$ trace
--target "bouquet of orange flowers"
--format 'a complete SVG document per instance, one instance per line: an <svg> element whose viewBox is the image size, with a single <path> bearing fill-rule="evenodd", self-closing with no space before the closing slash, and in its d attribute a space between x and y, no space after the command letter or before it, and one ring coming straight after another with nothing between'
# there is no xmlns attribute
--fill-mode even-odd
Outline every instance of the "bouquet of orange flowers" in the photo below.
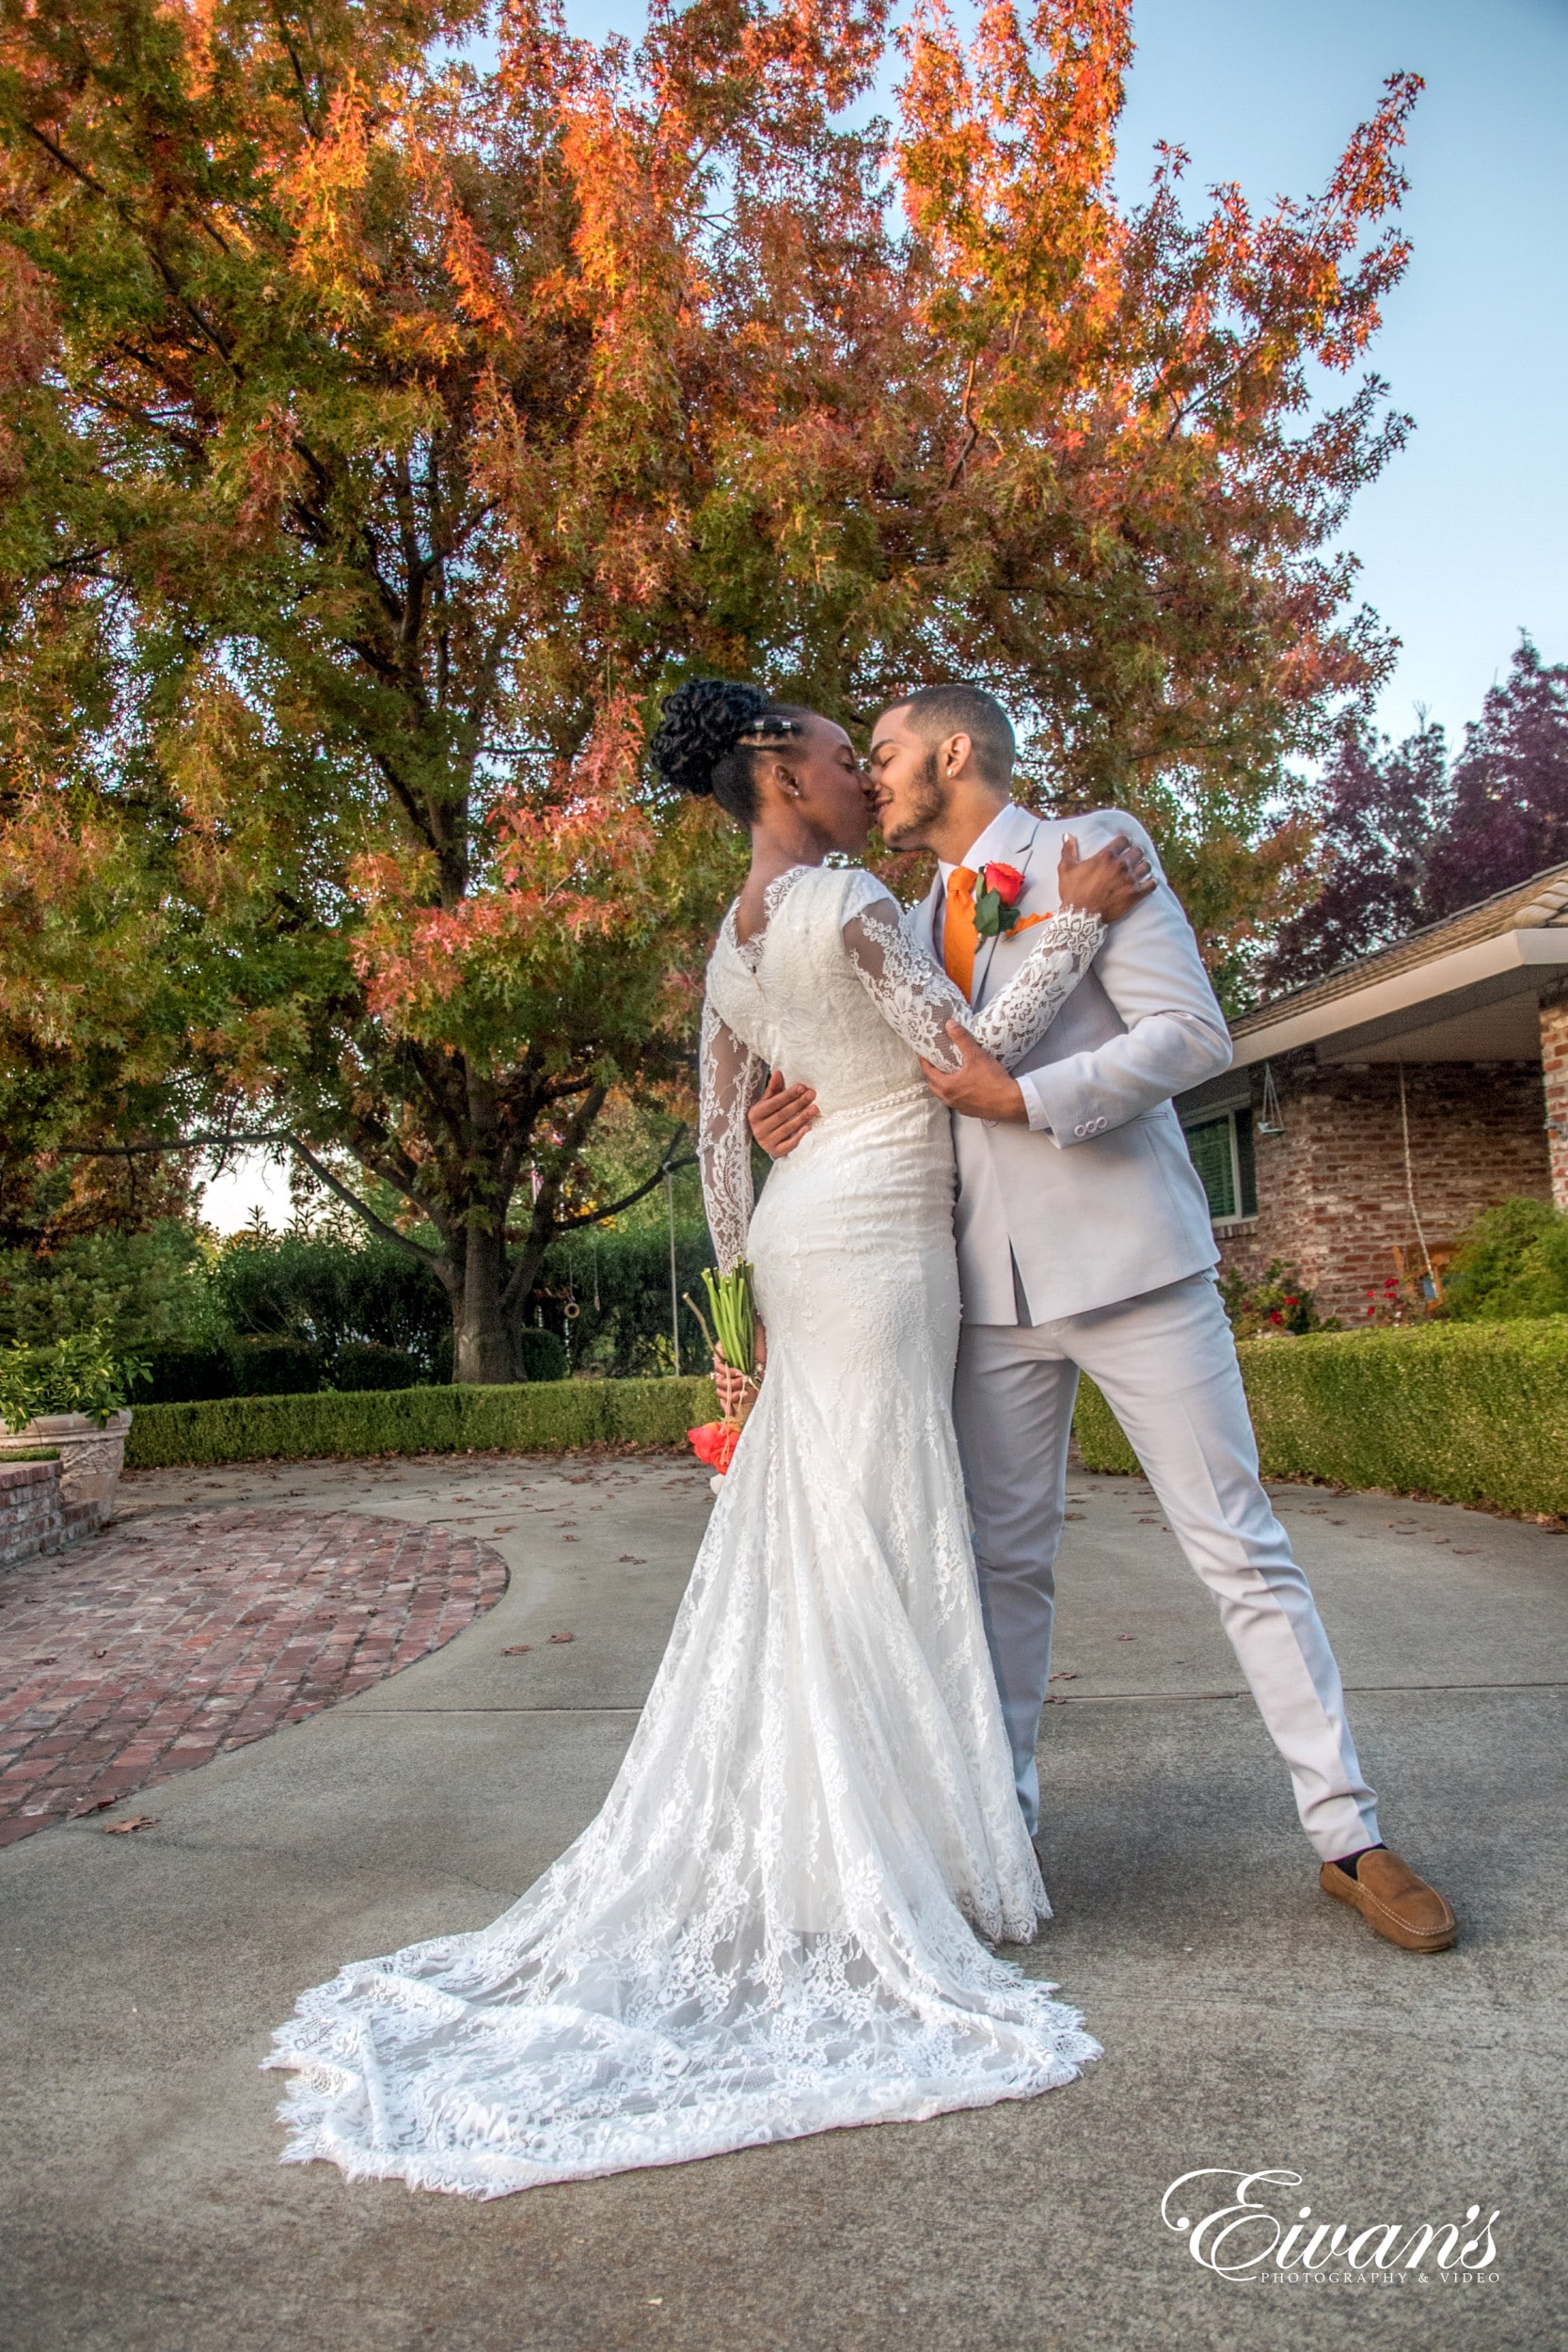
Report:
<svg viewBox="0 0 1568 2352"><path fill-rule="evenodd" d="M688 1299L711 1346L716 1343L726 1366L754 1383L757 1376L756 1318L750 1264L741 1260L728 1274L705 1269L704 1279L713 1318L712 1332L694 1301ZM713 1487L716 1494L732 1460L752 1405L747 1401L735 1415L690 1430L688 1436L699 1459L714 1469Z"/></svg>
<svg viewBox="0 0 1568 2352"><path fill-rule="evenodd" d="M726 1473L739 1440L741 1426L738 1421L721 1420L690 1429L688 1434L698 1459L711 1468L719 1480Z"/></svg>

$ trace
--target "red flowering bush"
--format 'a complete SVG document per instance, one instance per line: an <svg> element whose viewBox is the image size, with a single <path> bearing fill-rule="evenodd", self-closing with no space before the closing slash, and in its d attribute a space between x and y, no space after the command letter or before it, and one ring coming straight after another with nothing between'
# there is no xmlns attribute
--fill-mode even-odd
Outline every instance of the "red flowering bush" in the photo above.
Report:
<svg viewBox="0 0 1568 2352"><path fill-rule="evenodd" d="M1316 1311L1313 1295L1302 1281L1296 1266L1275 1259L1259 1280L1250 1285L1237 1270L1222 1274L1218 1286L1237 1340L1276 1333L1291 1335L1342 1327L1336 1318L1323 1319Z"/></svg>

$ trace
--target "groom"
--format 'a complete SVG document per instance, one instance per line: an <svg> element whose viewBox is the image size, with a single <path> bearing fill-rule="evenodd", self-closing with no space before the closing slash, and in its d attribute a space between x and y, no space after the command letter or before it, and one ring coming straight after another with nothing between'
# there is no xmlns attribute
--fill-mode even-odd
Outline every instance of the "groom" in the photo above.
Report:
<svg viewBox="0 0 1568 2352"><path fill-rule="evenodd" d="M956 1218L963 1312L954 1406L974 1522L984 1615L1025 1818L1037 1828L1037 1741L1051 1658L1054 1561L1064 1515L1069 1438L1080 1369L1096 1380L1130 1438L1190 1564L1210 1588L1265 1723L1291 1771L1302 1825L1321 1859L1320 1884L1392 1942L1418 1952L1446 1948L1458 1932L1448 1901L1384 1846L1346 1719L1340 1677L1308 1586L1264 1491L1231 1333L1212 1277L1217 1259L1207 1203L1170 1098L1228 1066L1230 1039L1182 909L1162 876L1154 894L1110 931L1094 966L1044 1037L1011 1073L953 1025L964 1063L952 1076L926 1064L929 1085L953 1109L958 1181ZM1038 819L1008 799L1015 743L1006 711L988 691L963 685L924 689L882 714L872 735L868 788L890 847L936 851L939 876L909 921L976 1007L1007 980L1033 946L1030 918L1054 910L1064 822ZM809 1090L774 1080L752 1115L752 1133L773 1157L791 1150L815 1114ZM1119 832L1158 863L1145 831L1124 811L1103 811L1071 823L1085 854Z"/></svg>

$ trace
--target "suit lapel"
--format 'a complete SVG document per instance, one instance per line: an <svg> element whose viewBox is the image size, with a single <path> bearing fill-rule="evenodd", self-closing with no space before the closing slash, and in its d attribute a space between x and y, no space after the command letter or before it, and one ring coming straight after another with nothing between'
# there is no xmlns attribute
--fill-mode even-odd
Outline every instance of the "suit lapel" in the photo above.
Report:
<svg viewBox="0 0 1568 2352"><path fill-rule="evenodd" d="M919 944L930 953L938 962L942 962L942 946L937 935L937 916L944 899L941 871L939 866L927 895L913 911L914 929Z"/></svg>
<svg viewBox="0 0 1568 2352"><path fill-rule="evenodd" d="M1014 807L1005 837L1005 848L996 862L1014 864L1024 876L1027 887L1030 862L1038 837L1039 822L1024 810ZM1009 934L999 934L993 937L981 938L977 951L970 1001L977 1008L983 1003L993 960L1002 939Z"/></svg>

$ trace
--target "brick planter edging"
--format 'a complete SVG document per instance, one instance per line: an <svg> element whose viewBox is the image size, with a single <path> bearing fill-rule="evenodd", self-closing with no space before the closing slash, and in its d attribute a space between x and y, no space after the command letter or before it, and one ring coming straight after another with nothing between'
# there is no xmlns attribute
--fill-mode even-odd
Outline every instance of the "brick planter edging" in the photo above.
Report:
<svg viewBox="0 0 1568 2352"><path fill-rule="evenodd" d="M68 1503L62 1500L60 1463L56 1460L0 1461L0 1568L13 1566L44 1553L53 1553L98 1530L102 1512L97 1502Z"/></svg>

